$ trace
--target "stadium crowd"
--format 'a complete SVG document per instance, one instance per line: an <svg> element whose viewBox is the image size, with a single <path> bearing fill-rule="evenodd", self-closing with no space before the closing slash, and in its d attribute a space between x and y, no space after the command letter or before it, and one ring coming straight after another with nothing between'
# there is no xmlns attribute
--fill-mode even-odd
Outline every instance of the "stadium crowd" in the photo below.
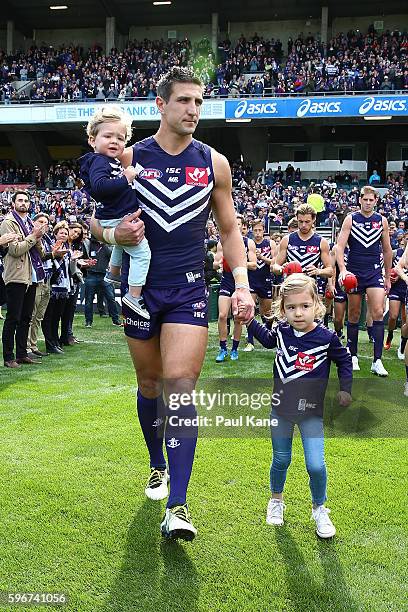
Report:
<svg viewBox="0 0 408 612"><path fill-rule="evenodd" d="M295 208L306 201L311 193L318 193L324 198L324 212L318 217L321 225L339 224L357 200L361 180L347 171L339 172L320 181L303 179L300 169L290 164L284 169L280 166L274 171L262 169L255 173L251 165L238 162L231 163L234 201L238 212L249 219L259 217L268 219L265 227L285 225L294 214ZM20 183L29 189L32 215L44 212L49 215L52 224L63 220L70 222L86 220L90 216L92 208L90 197L83 188L78 178L78 167L75 161L61 161L54 164L44 171L39 168L21 167L10 161L0 163L0 181L5 187L0 193L0 219L10 210L12 197ZM408 165L404 166L404 172L389 174L382 183L388 189L380 201L379 211L391 220L404 220L408 214L408 202L403 190L408 188ZM378 186L379 182L375 181L373 186Z"/></svg>
<svg viewBox="0 0 408 612"><path fill-rule="evenodd" d="M288 40L286 56L279 39L265 39L255 33L251 38L240 37L234 45L229 39L219 43L218 58L213 54L209 40L205 38L194 45L187 37L181 41L147 40L130 42L122 52L114 48L107 55L99 45L87 50L79 46L67 45L57 49L50 46L32 47L25 53L20 51L8 56L0 50L0 99L5 103L49 102L53 101L126 100L137 98L155 99L156 83L161 75L172 65L192 67L206 85L205 94L211 96L271 95L371 91L408 91L408 32L388 31L379 34L371 24L367 32L353 31L337 34L325 45L312 35L299 34L296 38ZM13 81L31 81L32 86L17 92L12 85Z"/></svg>

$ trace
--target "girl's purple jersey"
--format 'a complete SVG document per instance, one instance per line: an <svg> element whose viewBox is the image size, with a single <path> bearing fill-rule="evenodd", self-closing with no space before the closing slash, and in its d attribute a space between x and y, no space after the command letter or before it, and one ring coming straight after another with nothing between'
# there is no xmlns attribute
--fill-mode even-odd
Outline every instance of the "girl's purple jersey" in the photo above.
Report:
<svg viewBox="0 0 408 612"><path fill-rule="evenodd" d="M214 177L210 147L194 139L183 152L177 155L170 155L162 149L152 136L133 145L133 164L137 171L137 176L133 184L142 213L141 217L145 224L145 234L151 248L152 256L146 286L150 288L181 287L195 284L204 284L204 242L205 230L210 208L210 199L214 184Z"/></svg>

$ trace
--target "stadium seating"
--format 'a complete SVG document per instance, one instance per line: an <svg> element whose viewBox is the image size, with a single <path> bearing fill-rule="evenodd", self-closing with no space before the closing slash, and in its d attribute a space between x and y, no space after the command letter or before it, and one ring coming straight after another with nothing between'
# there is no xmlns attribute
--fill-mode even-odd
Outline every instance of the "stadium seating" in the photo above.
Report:
<svg viewBox="0 0 408 612"><path fill-rule="evenodd" d="M246 40L242 35L234 45L228 40L219 44L218 57L214 57L209 40L205 38L194 46L188 38L181 41L146 40L130 42L122 52L113 48L108 56L97 46L87 51L80 47L71 45L56 49L49 47L32 47L26 53L18 52L8 56L0 50L0 98L5 104L35 102L105 100L126 100L138 98L154 98L156 82L170 65L191 66L204 83L206 96L226 97L276 95L306 95L310 93L377 91L384 93L395 91L408 91L408 72L406 65L408 54L408 39L406 33L387 31L379 35L371 25L366 33L350 31L338 34L325 45L311 35L301 35L289 40L285 59L280 39L265 39L255 34Z"/></svg>

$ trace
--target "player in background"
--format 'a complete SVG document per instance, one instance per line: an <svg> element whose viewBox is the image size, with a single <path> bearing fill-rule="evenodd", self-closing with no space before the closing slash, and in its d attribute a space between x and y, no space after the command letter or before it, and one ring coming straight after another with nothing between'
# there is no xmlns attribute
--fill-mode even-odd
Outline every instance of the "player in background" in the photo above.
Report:
<svg viewBox="0 0 408 612"><path fill-rule="evenodd" d="M357 289L348 295L348 308L347 341L352 357L354 370L360 370L357 353L358 341L358 329L363 293L367 295L368 308L373 319L372 330L372 335L374 339L374 353L371 372L379 376L388 376L388 372L384 367L381 360L384 340L384 300L386 292L390 289L390 275L392 256L387 219L374 210L378 202L378 193L372 186L365 186L360 193L360 210L346 216L338 238L336 256L340 274L339 279L340 283L348 271L353 273L357 277L358 285ZM348 243L349 249L347 267L344 258L344 251ZM381 256L381 245L384 259L384 277L382 271Z"/></svg>
<svg viewBox="0 0 408 612"><path fill-rule="evenodd" d="M334 286L334 304L333 308L334 314L333 320L335 332L341 340L345 337L343 332L344 322L347 305L347 293L340 286L338 282L339 276L339 271L336 258L337 246L335 243L330 252L332 265L334 272L335 281ZM344 252L344 258L347 265L348 249L347 245Z"/></svg>
<svg viewBox="0 0 408 612"><path fill-rule="evenodd" d="M391 275L391 286L388 297L389 301L389 308L388 331L384 347L385 350L390 350L393 338L393 334L396 327L397 320L401 311L401 322L403 327L406 322L406 314L405 301L407 288L405 283L395 271L395 269L404 252L406 241L404 239L403 246L392 251L393 258L392 263L393 271ZM401 341L397 351L397 355L400 360L404 359L404 354L401 349L402 337L401 335Z"/></svg>
<svg viewBox="0 0 408 612"><path fill-rule="evenodd" d="M276 255L276 245L268 236L264 238L264 225L261 219L257 219L252 222L251 226L255 244L257 261L255 270L249 270L248 273L251 294L255 304L258 298L261 319L266 324L267 319L270 315L272 300L272 282L270 269ZM247 344L243 352L250 352L254 350L254 338L252 333L248 330Z"/></svg>
<svg viewBox="0 0 408 612"><path fill-rule="evenodd" d="M325 309L318 295L315 280L303 274L291 274L281 285L279 298L275 303L274 313L279 322L270 330L253 319L249 325L257 339L267 348L277 348L273 367L274 381L273 397L280 398L278 403L273 405L271 416L271 429L273 457L270 473L271 498L268 503L266 522L272 525L283 525L284 504L283 493L287 473L291 460L294 429L297 424L301 435L312 500L312 517L316 524L316 532L320 538L331 538L337 531L327 514L331 511L324 506L327 496L327 473L324 455L324 433L323 424L324 400L332 362L336 363L340 385L338 400L341 406L348 406L351 401L352 371L351 355L342 345L336 333L317 323L315 319L321 319Z"/></svg>
<svg viewBox="0 0 408 612"><path fill-rule="evenodd" d="M404 354L404 358L406 375L406 380L404 390L404 395L408 397L408 331L408 324L406 320L401 329L401 340L400 351ZM395 267L395 271L404 282L407 286L405 306L407 309L408 303L408 275L406 271L408 268L408 245L407 245L402 255L397 263Z"/></svg>
<svg viewBox="0 0 408 612"><path fill-rule="evenodd" d="M228 335L227 321L231 306L231 298L234 292L234 279L230 267L223 254L223 249L220 241L217 246L217 251L214 260L214 269L222 270L222 274L219 292L218 305L219 313L218 322L219 344L220 348L216 360L217 363L222 363L227 359L228 355L227 341ZM253 240L246 237L247 229L247 223L243 219L241 215L237 215L237 223L240 231L247 256L247 269L252 270L256 268L256 255L255 244ZM242 332L242 325L239 321L234 321L232 347L229 358L233 361L238 360L238 349Z"/></svg>
<svg viewBox="0 0 408 612"><path fill-rule="evenodd" d="M298 230L284 236L280 243L277 255L271 269L276 274L282 274L283 270L283 265L286 261L291 262L298 262L302 268L302 272L311 277L317 278L318 277L326 279L332 277L333 271L330 258L329 245L326 239L317 234L314 227L316 219L316 212L309 204L301 204L296 211L296 216L298 224Z"/></svg>

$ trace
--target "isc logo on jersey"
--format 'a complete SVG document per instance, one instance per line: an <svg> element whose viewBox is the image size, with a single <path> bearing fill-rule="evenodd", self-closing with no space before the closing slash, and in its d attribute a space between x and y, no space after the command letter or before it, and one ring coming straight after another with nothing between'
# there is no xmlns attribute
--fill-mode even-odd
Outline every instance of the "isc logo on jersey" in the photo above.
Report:
<svg viewBox="0 0 408 612"><path fill-rule="evenodd" d="M208 187L208 178L207 169L205 168L190 167L186 167L186 184L188 185L200 187Z"/></svg>
<svg viewBox="0 0 408 612"><path fill-rule="evenodd" d="M142 179L149 180L155 180L160 178L164 175L163 174L159 169L151 168L146 168L141 171L138 176Z"/></svg>
<svg viewBox="0 0 408 612"><path fill-rule="evenodd" d="M313 367L316 361L316 357L315 356L306 354L302 352L299 352L295 364L296 369L307 371L313 370Z"/></svg>

